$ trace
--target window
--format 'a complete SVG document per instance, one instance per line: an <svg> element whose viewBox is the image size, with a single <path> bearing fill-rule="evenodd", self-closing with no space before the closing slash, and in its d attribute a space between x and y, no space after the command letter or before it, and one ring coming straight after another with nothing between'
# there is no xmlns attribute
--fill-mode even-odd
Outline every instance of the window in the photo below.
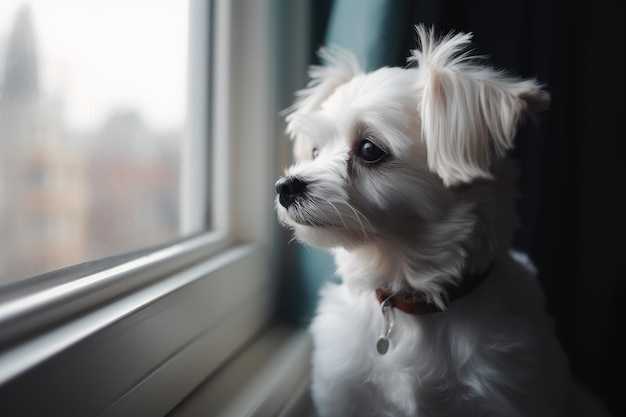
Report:
<svg viewBox="0 0 626 417"><path fill-rule="evenodd" d="M168 0L54 0L4 0L0 5L0 179L0 197L3 207L0 213L0 284L25 278L62 267L163 243L188 233L200 231L203 224L181 230L181 157L189 130L186 126L189 13L188 1Z"/></svg>
<svg viewBox="0 0 626 417"><path fill-rule="evenodd" d="M267 0L189 0L189 52L186 60L178 54L161 59L183 59L188 66L187 123L177 151L177 204L164 192L128 205L126 222L103 228L102 233L115 240L132 224L145 235L153 231L151 224L178 210L177 226L164 225L153 241L118 242L113 256L94 255L92 260L4 285L0 290L0 408L9 415L151 415L166 415L203 382L209 382L238 359L241 350L254 347L261 334L270 337L275 333L264 331L274 324L275 263L273 185L278 173L276 160L277 114L276 95L278 80L275 63L280 56L274 43L276 25L288 19L276 12L282 2ZM30 187L45 196L73 186L75 159L54 170L45 168L59 163L45 149L21 172ZM149 160L163 156L158 150L133 147L145 142L150 119L125 110L105 119L108 138L130 130L132 138L125 141L120 158L136 153ZM79 224L71 213L51 218L46 211L23 219L35 233L32 240L44 242ZM162 4L185 4L180 1L155 0L143 2L107 0L103 3L146 20ZM24 123L20 134L38 137L57 128ZM125 169L138 169L141 176L158 176L141 158ZM0 192L7 196L13 175L2 166ZM120 188L127 181L128 171L118 170L101 177L104 182L117 177ZM63 5L65 0L30 1L33 25L39 3ZM113 215L114 207L100 199L105 215ZM287 392L298 386L302 375L296 374ZM134 53L160 46L146 42ZM81 0L82 9L101 2ZM297 343L298 359L307 343ZM163 24L159 31L166 32L173 28ZM116 31L112 23L101 31ZM82 183L85 192L96 192ZM139 23L135 32L145 30ZM165 45L158 52L167 54Z"/></svg>

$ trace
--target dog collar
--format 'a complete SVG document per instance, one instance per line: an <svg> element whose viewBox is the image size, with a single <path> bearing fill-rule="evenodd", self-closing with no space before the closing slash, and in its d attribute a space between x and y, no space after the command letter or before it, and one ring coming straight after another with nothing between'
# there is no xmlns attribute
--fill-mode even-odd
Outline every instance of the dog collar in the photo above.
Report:
<svg viewBox="0 0 626 417"><path fill-rule="evenodd" d="M422 315L440 312L448 311L449 307L443 310L436 305L428 301L426 294L422 292L413 290L395 292L386 288L380 288L376 290L376 295L381 307L384 320L384 328L382 333L376 341L376 350L381 355L385 355L390 348L391 342L390 336L395 323L394 310L396 308L405 313L415 315ZM472 291L484 281L491 271L493 265L490 265L484 272L477 274L465 275L459 285L450 285L445 290L447 295L446 299L448 303L460 298Z"/></svg>
<svg viewBox="0 0 626 417"><path fill-rule="evenodd" d="M409 290L394 292L390 289L386 288L377 288L376 295L378 300L381 305L386 304L405 313L415 315L422 315L448 311L449 307L444 310L429 301L425 293L419 291ZM476 274L465 275L459 285L449 285L445 290L447 294L447 301L451 302L460 298L466 295L476 288L484 281L491 271L493 265L490 265L484 272Z"/></svg>

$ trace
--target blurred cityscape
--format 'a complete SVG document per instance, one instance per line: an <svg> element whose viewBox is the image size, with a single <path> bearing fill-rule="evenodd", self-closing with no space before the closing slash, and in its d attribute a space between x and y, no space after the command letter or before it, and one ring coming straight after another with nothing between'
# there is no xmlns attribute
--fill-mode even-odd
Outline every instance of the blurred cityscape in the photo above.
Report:
<svg viewBox="0 0 626 417"><path fill-rule="evenodd" d="M64 122L63 97L47 95L40 84L40 65L37 50L36 29L29 9L23 6L17 13L8 39L0 39L5 45L6 56L0 56L0 285L59 268L164 242L178 236L179 145L182 138L183 124L175 131L156 131L143 120L140 111L133 109L117 109L107 116L104 123L91 129L74 130Z"/></svg>

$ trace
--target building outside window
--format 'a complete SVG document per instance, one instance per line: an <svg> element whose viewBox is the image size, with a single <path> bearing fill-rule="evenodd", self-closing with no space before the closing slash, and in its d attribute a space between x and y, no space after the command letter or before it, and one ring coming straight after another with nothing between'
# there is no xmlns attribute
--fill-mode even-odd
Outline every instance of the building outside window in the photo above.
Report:
<svg viewBox="0 0 626 417"><path fill-rule="evenodd" d="M181 149L186 133L188 5L186 1L167 0L151 1L78 1L4 0L0 9L0 285L71 265L167 242L180 236L180 193Z"/></svg>

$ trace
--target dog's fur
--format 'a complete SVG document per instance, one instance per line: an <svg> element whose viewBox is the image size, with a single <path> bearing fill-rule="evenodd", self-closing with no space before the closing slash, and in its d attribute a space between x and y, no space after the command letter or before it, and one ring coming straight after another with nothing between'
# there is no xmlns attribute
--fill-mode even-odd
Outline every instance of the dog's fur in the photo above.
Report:
<svg viewBox="0 0 626 417"><path fill-rule="evenodd" d="M471 35L461 33L437 38L433 30L418 25L419 47L411 53L408 68L384 68L364 74L351 54L338 48L323 49L321 55L329 65L310 68L311 81L287 115L287 131L294 140L296 161L277 185L279 192L276 205L280 221L293 230L300 241L333 251L342 284L326 284L311 330L314 343L312 392L319 415L337 417L364 416L550 416L573 415L565 410L572 389L566 359L555 338L550 318L546 315L543 296L531 265L520 256L508 251L515 227L515 169L505 157L512 144L519 123L548 107L549 96L535 80L521 80L488 67L468 52ZM408 288L423 292L430 302L446 312L413 316L396 310L389 353L382 356L374 346L384 327L383 315L374 290L385 287L400 293ZM489 275L478 288L450 303L445 289L458 284L468 275L490 269ZM381 160L371 163L364 161L364 139L380 149ZM298 187L284 187L297 179Z"/></svg>

